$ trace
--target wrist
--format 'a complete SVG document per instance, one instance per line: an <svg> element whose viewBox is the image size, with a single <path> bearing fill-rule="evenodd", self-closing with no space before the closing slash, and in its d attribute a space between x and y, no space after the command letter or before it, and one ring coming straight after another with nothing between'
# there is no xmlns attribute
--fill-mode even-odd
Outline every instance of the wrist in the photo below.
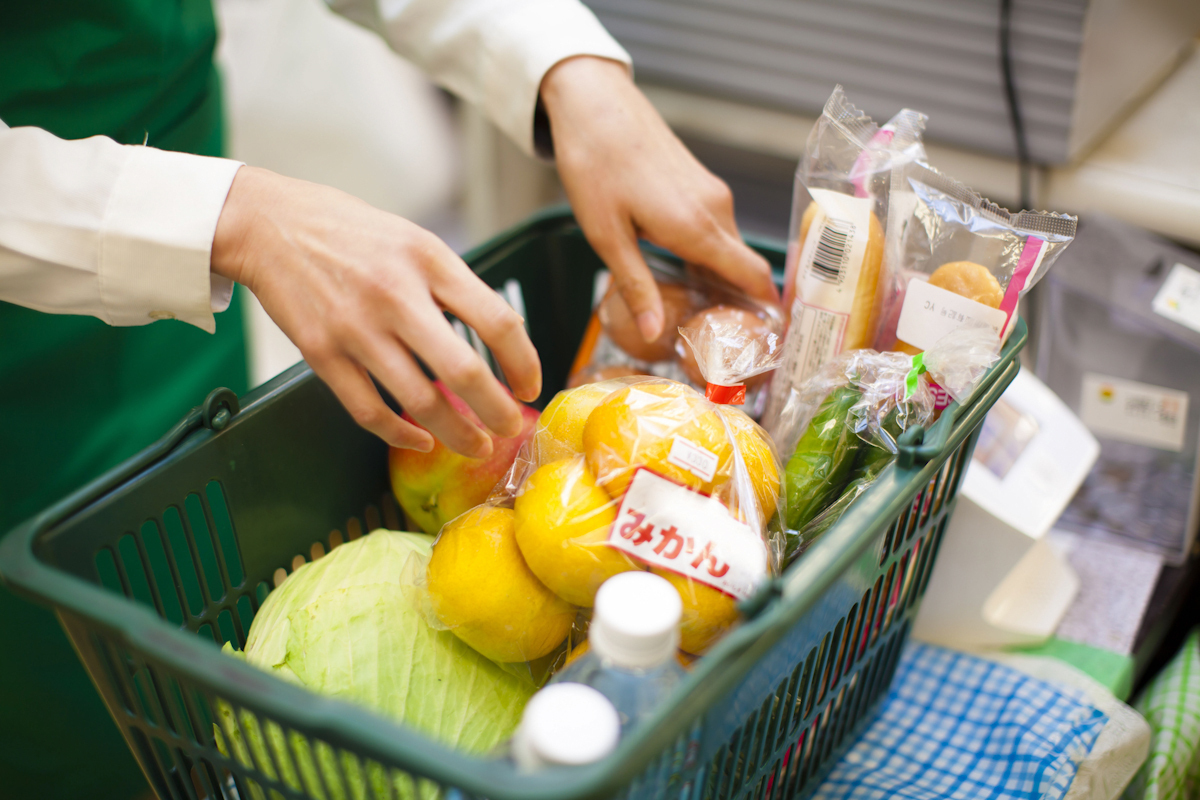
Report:
<svg viewBox="0 0 1200 800"><path fill-rule="evenodd" d="M539 95L552 125L557 117L561 118L572 104L605 100L614 88L618 90L633 88L634 84L627 65L619 61L597 56L580 55L557 62L543 77L539 90Z"/></svg>
<svg viewBox="0 0 1200 800"><path fill-rule="evenodd" d="M271 174L265 170L243 165L235 174L215 229L210 254L210 270L215 274L248 285L248 277L244 268L244 254L249 231L261 191L262 174Z"/></svg>

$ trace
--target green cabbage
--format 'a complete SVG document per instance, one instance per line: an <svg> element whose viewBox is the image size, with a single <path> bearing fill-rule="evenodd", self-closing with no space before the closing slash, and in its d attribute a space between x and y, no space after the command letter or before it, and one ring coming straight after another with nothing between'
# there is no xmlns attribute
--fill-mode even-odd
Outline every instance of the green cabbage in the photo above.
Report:
<svg viewBox="0 0 1200 800"><path fill-rule="evenodd" d="M251 664L318 693L362 705L420 731L441 742L476 754L488 751L511 735L535 686L483 657L448 631L431 629L420 611L419 576L423 575L431 552L431 536L381 530L336 548L324 557L300 568L266 599L251 626L244 654L235 652ZM288 736L273 722L266 725L269 754L258 722L245 710L235 719L232 706L218 703L217 743L223 752L277 780L319 798L362 797L364 774L371 783L385 779L381 765L368 763L361 769L353 759L340 758L349 787L338 780L333 749L319 742L312 747L293 731ZM393 786L401 796L414 796L410 786ZM394 772L393 783L408 782L406 777ZM321 780L317 778L315 764L321 764Z"/></svg>

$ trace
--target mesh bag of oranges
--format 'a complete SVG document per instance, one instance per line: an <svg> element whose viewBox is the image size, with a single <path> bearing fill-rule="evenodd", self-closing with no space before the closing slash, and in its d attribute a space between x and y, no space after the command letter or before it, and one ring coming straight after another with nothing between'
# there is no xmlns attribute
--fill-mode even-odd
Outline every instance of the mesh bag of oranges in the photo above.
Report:
<svg viewBox="0 0 1200 800"><path fill-rule="evenodd" d="M780 511L780 463L767 434L734 403L745 395L745 381L776 366L778 339L722 320L701 320L681 333L693 347L705 376L712 380L705 393L683 383L656 377L626 377L582 385L559 393L542 412L535 433L487 501L446 524L436 540L425 580L433 624L449 629L481 653L501 663L533 662L537 676L563 663L584 628L598 588L610 577L630 570L650 570L672 583L682 598L681 651L701 655L738 621L737 603L778 570L784 541L771 522Z"/></svg>
<svg viewBox="0 0 1200 800"><path fill-rule="evenodd" d="M704 389L707 382L695 354L679 330L702 327L709 320L736 327L745 340L764 343L778 342L784 326L779 306L758 301L698 267L679 268L646 253L646 260L661 298L664 317L663 333L653 341L645 341L629 307L611 282L608 271L599 271L594 292L595 307L570 373L568 387L616 378L641 375L667 378ZM756 418L765 404L766 372L750 370L744 379L748 394L743 407Z"/></svg>

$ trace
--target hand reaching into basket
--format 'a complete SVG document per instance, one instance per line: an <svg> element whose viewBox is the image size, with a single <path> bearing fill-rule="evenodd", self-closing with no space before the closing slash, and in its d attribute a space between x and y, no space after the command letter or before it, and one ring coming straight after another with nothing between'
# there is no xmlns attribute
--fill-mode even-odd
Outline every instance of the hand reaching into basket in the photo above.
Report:
<svg viewBox="0 0 1200 800"><path fill-rule="evenodd" d="M633 82L623 64L599 58L583 56L561 61L544 76L540 92L551 126L558 170L575 214L590 243L613 272L616 284L648 342L659 337L664 317L660 295L637 245L639 236L691 262L707 267L753 296L779 302L768 263L742 242L735 223L732 194L726 184L703 167L677 138Z"/></svg>
<svg viewBox="0 0 1200 800"><path fill-rule="evenodd" d="M385 404L369 376L374 376L416 420L452 449L474 458L491 454L491 438L454 409L419 368L417 357L473 408L490 430L503 437L517 436L523 427L520 407L468 343L457 336L442 312L447 309L475 330L496 356L516 397L531 402L541 390L540 361L519 316L442 241L424 229L337 190L244 165L236 174L215 232L211 259L213 271L247 286L359 424L393 446L428 451L434 445L430 433L404 421Z"/></svg>

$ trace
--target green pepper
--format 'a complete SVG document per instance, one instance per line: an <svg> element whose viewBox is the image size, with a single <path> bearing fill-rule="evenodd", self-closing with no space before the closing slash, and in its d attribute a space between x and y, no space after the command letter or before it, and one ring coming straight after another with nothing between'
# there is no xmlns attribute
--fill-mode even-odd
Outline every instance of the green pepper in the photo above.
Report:
<svg viewBox="0 0 1200 800"><path fill-rule="evenodd" d="M849 482L861 481L872 482L894 458L895 454L886 448L873 443L864 443L860 446L858 454ZM898 421L899 409L894 407L884 419L880 425L893 442L897 442L903 432Z"/></svg>
<svg viewBox="0 0 1200 800"><path fill-rule="evenodd" d="M868 443L860 441L854 463L845 487L834 501L814 515L803 527L789 531L785 560L785 564L790 562L835 524L850 506L878 477L895 456L890 450L873 443ZM897 410L893 409L881 424L895 442L903 431L899 427Z"/></svg>
<svg viewBox="0 0 1200 800"><path fill-rule="evenodd" d="M836 389L826 398L799 441L785 468L787 528L798 532L823 510L831 499L839 495L847 482L858 451L859 438L846 424L847 413L862 395L858 390L847 386Z"/></svg>

